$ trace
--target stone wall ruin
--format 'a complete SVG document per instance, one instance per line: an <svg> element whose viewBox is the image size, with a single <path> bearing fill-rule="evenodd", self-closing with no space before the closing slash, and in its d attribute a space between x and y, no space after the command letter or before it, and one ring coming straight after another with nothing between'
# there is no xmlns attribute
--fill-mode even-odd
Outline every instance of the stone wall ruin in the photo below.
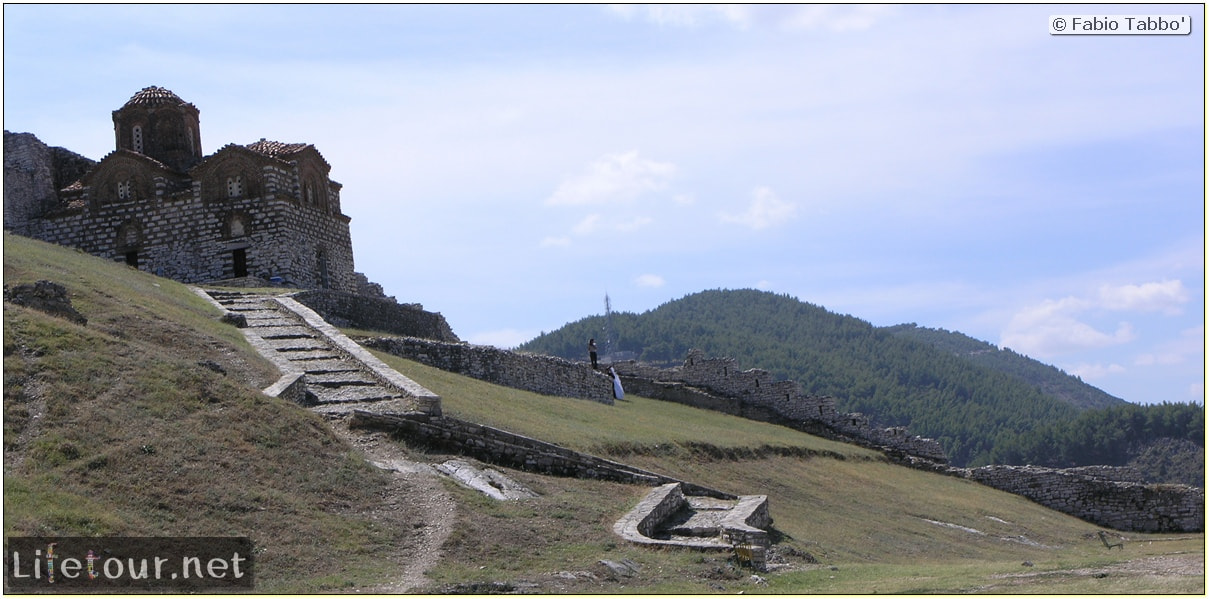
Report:
<svg viewBox="0 0 1209 599"><path fill-rule="evenodd" d="M585 399L610 405L614 403L612 379L583 363L578 363L555 357L514 352L493 347L458 343L449 343L412 337L379 337L359 340L364 346L434 367L500 385L546 395Z"/></svg>
<svg viewBox="0 0 1209 599"><path fill-rule="evenodd" d="M1099 525L1118 530L1154 533L1179 532L1200 532L1204 530L1204 489L1184 485L1146 484L1113 480L1096 475L1097 470L1084 468L1058 469L1030 466L1011 466L994 465L970 469L953 469L953 473L994 488L1025 497L1041 505Z"/></svg>
<svg viewBox="0 0 1209 599"><path fill-rule="evenodd" d="M299 292L291 295L296 300L321 315L325 321L335 326L385 332L400 335L453 343L460 342L441 313L425 311L421 304L399 304L392 298L380 298L333 290L318 289Z"/></svg>
<svg viewBox="0 0 1209 599"><path fill-rule="evenodd" d="M884 450L894 456L900 455L911 456L937 463L947 463L947 458L936 440L910 435L903 427L881 428L870 427L867 416L857 413L841 413L836 410L834 397L806 395L795 381L775 381L768 371L757 369L740 370L732 357L709 358L699 349L690 350L682 366L669 369L663 369L631 361L612 364L629 390L642 395L720 411L748 418L790 426L809 433Z"/></svg>

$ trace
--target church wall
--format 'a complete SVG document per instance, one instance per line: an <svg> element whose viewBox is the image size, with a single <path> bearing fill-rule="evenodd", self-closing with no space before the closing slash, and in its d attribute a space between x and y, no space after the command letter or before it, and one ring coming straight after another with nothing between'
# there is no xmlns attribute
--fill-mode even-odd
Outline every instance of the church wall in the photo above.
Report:
<svg viewBox="0 0 1209 599"><path fill-rule="evenodd" d="M323 288L319 265L319 248L323 247L327 262L327 287L350 292L357 291L348 218L338 212L338 197L326 207L302 205L298 200L298 177L293 164L269 164L257 171L241 168L248 176L246 194L228 198L224 172L207 172L186 187L143 171L136 200L118 201L114 193L101 198L91 197L99 189L87 188L71 193L76 207L44 214L48 206L44 196L54 198L51 184L56 166L55 153L30 134L7 134L5 140L23 143L6 144L5 225L7 229L46 241L77 248L88 253L123 263L129 250L136 251L139 269L191 284L235 277L235 252L242 249L247 274L266 279L280 277L293 285L308 288ZM122 165L123 173L138 179L137 166Z"/></svg>
<svg viewBox="0 0 1209 599"><path fill-rule="evenodd" d="M139 269L192 284L247 276L267 279L278 277L291 286L357 292L348 216L340 213L339 185L328 178L330 167L314 147L304 144L278 144L290 150L286 155L230 144L206 159L201 156L198 110L165 88L145 87L113 115L117 149L98 164L58 148L48 148L33 135L5 133L5 227L9 230L120 262L136 257Z"/></svg>

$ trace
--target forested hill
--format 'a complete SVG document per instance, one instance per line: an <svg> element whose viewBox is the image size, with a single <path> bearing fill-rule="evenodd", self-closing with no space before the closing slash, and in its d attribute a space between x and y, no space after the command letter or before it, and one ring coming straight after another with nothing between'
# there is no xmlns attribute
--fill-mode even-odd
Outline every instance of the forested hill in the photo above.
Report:
<svg viewBox="0 0 1209 599"><path fill-rule="evenodd" d="M1073 402L1069 394L1054 394L1051 383L1040 383L1014 366L1005 372L971 359L969 353L941 347L937 340L948 336L910 330L915 326L879 328L855 317L836 314L786 295L750 290L712 290L693 294L641 314L612 313L607 332L605 316L587 317L523 344L518 349L584 361L587 340L595 337L602 351L632 352L638 360L665 366L679 365L690 348L700 348L709 355L734 357L742 368L765 368L777 378L796 380L807 393L834 396L841 411L862 412L883 426L907 426L913 433L938 439L955 465L1005 464L1021 457L1022 435L1075 421L1088 402ZM1082 462L1080 450L1064 453L1069 462ZM1073 377L1060 375L1072 381L1073 388L1088 387ZM1100 398L1102 393L1085 391L1080 397ZM918 337L937 337L924 342Z"/></svg>
<svg viewBox="0 0 1209 599"><path fill-rule="evenodd" d="M1043 392L1080 408L1103 408L1122 405L1126 402L1056 368L1015 352L1008 348L1000 349L994 345L968 336L959 332L920 327L914 324L904 324L884 328L895 335L924 342L980 365L1011 375L1038 388Z"/></svg>

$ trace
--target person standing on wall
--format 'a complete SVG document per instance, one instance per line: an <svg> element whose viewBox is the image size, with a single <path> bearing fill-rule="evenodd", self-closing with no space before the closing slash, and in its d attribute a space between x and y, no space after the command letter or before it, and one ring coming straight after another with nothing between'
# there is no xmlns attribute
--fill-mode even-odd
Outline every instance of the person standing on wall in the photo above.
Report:
<svg viewBox="0 0 1209 599"><path fill-rule="evenodd" d="M590 338L588 345L588 349L590 357L591 363L593 370L598 368L597 362L598 358L597 353L597 349L594 338Z"/></svg>

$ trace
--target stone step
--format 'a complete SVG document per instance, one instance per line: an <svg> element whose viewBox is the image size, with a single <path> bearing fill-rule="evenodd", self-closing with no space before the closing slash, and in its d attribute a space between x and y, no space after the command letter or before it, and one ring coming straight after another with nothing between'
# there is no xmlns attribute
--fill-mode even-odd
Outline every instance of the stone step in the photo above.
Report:
<svg viewBox="0 0 1209 599"><path fill-rule="evenodd" d="M292 326L297 325L297 322L281 317L276 311L266 310L264 315L246 312L244 314L250 328L257 328L281 326Z"/></svg>
<svg viewBox="0 0 1209 599"><path fill-rule="evenodd" d="M306 351L289 352L283 355L287 360L300 366L305 368L308 362L315 361L341 360L344 357L339 353L329 348Z"/></svg>
<svg viewBox="0 0 1209 599"><path fill-rule="evenodd" d="M228 310L234 312L254 312L266 310L262 305L242 304L235 305L231 305L227 307Z"/></svg>
<svg viewBox="0 0 1209 599"><path fill-rule="evenodd" d="M375 402L401 398L402 396L397 393L376 385L372 386L343 387L334 389L321 386L308 384L307 388L317 399L317 404Z"/></svg>
<svg viewBox="0 0 1209 599"><path fill-rule="evenodd" d="M308 374L308 379L313 375L319 375L352 372L359 372L361 369L353 361L334 359L321 359L301 360L291 360L304 370Z"/></svg>
<svg viewBox="0 0 1209 599"><path fill-rule="evenodd" d="M326 350L331 351L331 346L325 341L314 338L308 338L304 339L264 339L266 347L278 352L300 352L319 351Z"/></svg>
<svg viewBox="0 0 1209 599"><path fill-rule="evenodd" d="M220 292L211 290L206 293L219 302L248 298L257 299L261 297L253 294L248 294L232 292Z"/></svg>
<svg viewBox="0 0 1209 599"><path fill-rule="evenodd" d="M300 339L304 338L313 339L319 337L312 329L301 326L286 326L274 325L272 326L263 326L257 327L256 334L265 339Z"/></svg>
<svg viewBox="0 0 1209 599"><path fill-rule="evenodd" d="M349 372L314 374L307 373L306 382L309 385L317 385L329 388L336 388L348 386L367 386L380 384L377 380L359 371L349 371Z"/></svg>
<svg viewBox="0 0 1209 599"><path fill-rule="evenodd" d="M400 397L392 399L370 402L358 402L330 403L313 406L309 409L314 412L330 418L342 418L350 414L355 410L363 412L401 413L414 408L406 399Z"/></svg>

